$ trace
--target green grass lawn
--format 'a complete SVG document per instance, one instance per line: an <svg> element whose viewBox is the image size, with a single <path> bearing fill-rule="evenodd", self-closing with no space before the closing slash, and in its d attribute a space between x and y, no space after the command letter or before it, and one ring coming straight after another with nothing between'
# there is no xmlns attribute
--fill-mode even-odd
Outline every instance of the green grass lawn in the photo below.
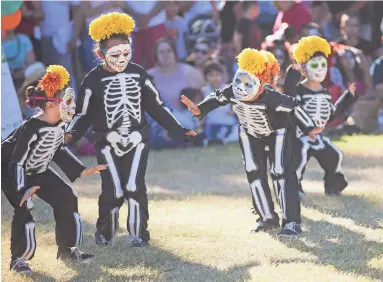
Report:
<svg viewBox="0 0 383 282"><path fill-rule="evenodd" d="M101 189L98 176L80 180L73 185L80 195L79 208L84 224L84 244L81 249L96 254L95 258L87 262L67 264L56 260L56 251L53 216L50 207L36 198L33 212L36 222L37 252L30 264L34 274L29 279L9 272L10 221L13 213L4 196L2 200L2 281L207 281L383 281L383 156L383 136L356 136L339 139L336 143L345 152L344 171L350 183L343 196L332 198L324 196L323 173L315 161L311 161L305 175L304 188L308 195L302 206L303 226L304 234L296 238L277 238L276 232L256 234L249 233L257 218L250 213L251 199L239 148L235 145L200 149L151 151L147 177L150 214L149 228L152 236L151 246L141 249L132 249L126 246L128 235L126 228L127 206L122 207L120 214L120 230L113 246L101 248L95 246L93 237L97 215L97 199ZM85 164L94 164L94 158L84 158Z"/></svg>

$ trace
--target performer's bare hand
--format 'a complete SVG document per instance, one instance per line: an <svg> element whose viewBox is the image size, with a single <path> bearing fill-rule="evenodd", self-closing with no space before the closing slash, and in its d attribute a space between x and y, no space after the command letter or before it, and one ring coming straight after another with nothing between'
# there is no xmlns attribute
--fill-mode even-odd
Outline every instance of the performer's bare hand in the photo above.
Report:
<svg viewBox="0 0 383 282"><path fill-rule="evenodd" d="M201 115L201 112L197 105L188 98L186 96L182 95L181 98L182 103L186 105L189 111L193 113L196 117L197 116Z"/></svg>
<svg viewBox="0 0 383 282"><path fill-rule="evenodd" d="M73 134L65 134L64 141L65 144L69 144L71 141L73 136L71 135Z"/></svg>
<svg viewBox="0 0 383 282"><path fill-rule="evenodd" d="M309 132L308 136L313 140L316 140L316 136L314 136L322 132L325 129L322 127L317 127L315 128Z"/></svg>
<svg viewBox="0 0 383 282"><path fill-rule="evenodd" d="M40 189L40 186L34 186L30 188L25 192L25 193L20 203L20 207L22 207L23 204L31 197L32 197L35 192L39 189Z"/></svg>
<svg viewBox="0 0 383 282"><path fill-rule="evenodd" d="M102 170L106 170L108 166L109 165L98 165L96 166L87 168L83 170L80 176L82 177L89 176L95 174L100 174L101 169Z"/></svg>
<svg viewBox="0 0 383 282"><path fill-rule="evenodd" d="M356 87L354 82L350 84L348 88L348 89L352 96L355 96L356 91Z"/></svg>
<svg viewBox="0 0 383 282"><path fill-rule="evenodd" d="M194 130L192 130L185 133L186 136L193 136L193 137L197 135L197 131L196 133Z"/></svg>

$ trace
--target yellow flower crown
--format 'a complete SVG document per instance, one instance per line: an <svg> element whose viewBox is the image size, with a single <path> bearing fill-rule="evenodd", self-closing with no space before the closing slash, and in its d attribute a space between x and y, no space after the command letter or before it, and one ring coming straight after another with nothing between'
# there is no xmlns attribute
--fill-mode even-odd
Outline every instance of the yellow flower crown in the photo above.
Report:
<svg viewBox="0 0 383 282"><path fill-rule="evenodd" d="M280 66L275 56L270 52L265 50L261 50L262 54L264 54L267 59L268 63L267 64L267 68L270 72L272 76L275 76L279 74L280 70Z"/></svg>
<svg viewBox="0 0 383 282"><path fill-rule="evenodd" d="M258 50L249 48L245 48L237 57L238 63L239 68L258 77L264 83L268 81L267 76L267 60L265 56Z"/></svg>
<svg viewBox="0 0 383 282"><path fill-rule="evenodd" d="M90 23L89 30L89 34L93 40L98 42L102 40L109 39L112 35L117 34L126 34L128 37L135 27L135 23L132 17L126 14L122 13L113 12L111 13L104 14L94 20Z"/></svg>
<svg viewBox="0 0 383 282"><path fill-rule="evenodd" d="M293 52L293 56L297 63L302 64L307 62L315 53L319 52L323 53L327 58L330 53L331 53L331 48L329 43L324 39L320 37L316 36L308 36L300 39L296 47Z"/></svg>
<svg viewBox="0 0 383 282"><path fill-rule="evenodd" d="M47 95L47 96L51 98L58 92L62 90L68 85L70 78L70 76L68 72L63 66L59 65L51 65L46 69L46 73L39 82L38 87L44 91Z"/></svg>

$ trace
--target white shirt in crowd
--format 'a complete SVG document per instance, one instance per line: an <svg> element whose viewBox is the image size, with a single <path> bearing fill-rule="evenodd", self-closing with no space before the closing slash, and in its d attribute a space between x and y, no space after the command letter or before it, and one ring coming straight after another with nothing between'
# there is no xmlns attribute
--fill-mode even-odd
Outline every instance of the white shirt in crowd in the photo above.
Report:
<svg viewBox="0 0 383 282"><path fill-rule="evenodd" d="M144 15L149 14L153 9L158 1L126 1L126 5L127 5L137 13ZM152 27L157 25L164 24L166 20L166 12L164 8L158 15L157 15L150 20L148 24L148 27ZM136 31L140 27L136 27ZM137 21L137 19L134 20Z"/></svg>
<svg viewBox="0 0 383 282"><path fill-rule="evenodd" d="M207 114L205 122L207 123L205 124L226 125L236 125L237 121L235 117L231 112L232 112L232 108L230 104L227 104L229 105L219 107ZM203 86L202 90L204 97L205 98L212 93L215 89L213 89L211 85L208 85L204 87ZM224 83L220 88L221 89L225 87Z"/></svg>
<svg viewBox="0 0 383 282"><path fill-rule="evenodd" d="M86 23L88 28L91 22L102 14L114 12L124 13L125 12L121 9L117 7L116 8L108 9L104 10L101 14L96 15L92 17L87 17L86 19ZM104 4L110 2L108 1L88 1L91 3L89 3L92 8L95 8L100 6Z"/></svg>

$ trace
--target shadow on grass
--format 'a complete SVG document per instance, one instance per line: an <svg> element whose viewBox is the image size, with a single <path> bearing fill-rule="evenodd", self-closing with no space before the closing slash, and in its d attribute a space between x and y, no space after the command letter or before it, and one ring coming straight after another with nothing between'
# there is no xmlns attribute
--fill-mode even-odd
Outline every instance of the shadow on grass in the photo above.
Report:
<svg viewBox="0 0 383 282"><path fill-rule="evenodd" d="M380 256L383 252L383 244L375 241L367 240L364 236L342 226L325 221L314 221L307 218L303 218L304 225L308 230L297 238L277 238L289 248L294 248L302 252L306 252L312 254L317 258L316 262L325 265L330 265L343 272L353 273L365 276L378 281L383 277L383 270L372 268L369 264L372 259ZM313 243L310 246L301 240L303 238ZM280 261L276 260L276 263L285 263L284 259Z"/></svg>
<svg viewBox="0 0 383 282"><path fill-rule="evenodd" d="M307 193L308 198L302 201L302 204L307 207L315 209L323 213L328 214L334 217L341 217L353 220L358 225L362 225L374 229L379 229L383 228L380 222L383 222L383 208L377 204L375 205L365 199L361 196L357 196L344 194L342 196L329 198L327 196L314 193Z"/></svg>

